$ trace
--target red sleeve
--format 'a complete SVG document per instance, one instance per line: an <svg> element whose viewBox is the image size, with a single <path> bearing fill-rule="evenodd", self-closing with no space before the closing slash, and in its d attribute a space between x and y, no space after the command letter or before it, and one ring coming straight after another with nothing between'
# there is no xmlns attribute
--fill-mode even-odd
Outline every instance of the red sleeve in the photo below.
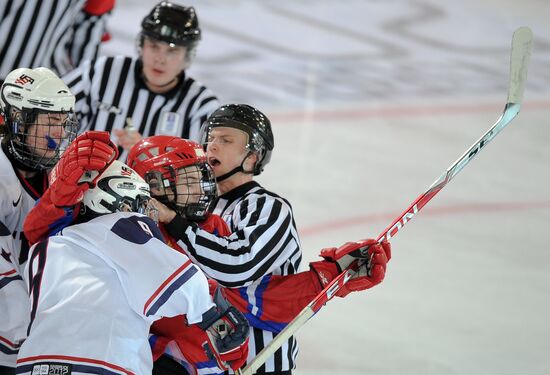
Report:
<svg viewBox="0 0 550 375"><path fill-rule="evenodd" d="M229 236L231 233L229 228L226 222L219 216L214 214L210 214L204 221L200 223L200 228L208 232L215 234L219 236Z"/></svg>
<svg viewBox="0 0 550 375"><path fill-rule="evenodd" d="M263 308L261 316L257 317L262 321L285 325L294 319L300 311L310 303L318 294L322 289L315 272L310 271L306 271L297 274L284 276L272 275L265 282L265 286L261 295ZM245 314L251 313L248 307L248 302L238 289L224 288L228 301Z"/></svg>
<svg viewBox="0 0 550 375"><path fill-rule="evenodd" d="M157 360L164 352L166 345L171 341L175 341L189 363L196 365L205 362L210 361L201 345L208 340L207 333L195 325L188 326L183 315L179 315L171 318L163 318L154 322L150 332L158 337L152 342L153 360Z"/></svg>
<svg viewBox="0 0 550 375"><path fill-rule="evenodd" d="M97 16L104 14L112 10L115 4L115 0L89 0L85 3L84 10L85 12L92 15Z"/></svg>
<svg viewBox="0 0 550 375"><path fill-rule="evenodd" d="M285 276L272 276L263 296L265 309L260 320L264 321L275 322L281 329L293 319L321 290L320 285L314 272L307 271L295 275ZM170 318L163 318L155 322L151 328L151 333L156 336L150 341L153 352L153 359L157 360L164 352L167 344L172 341L176 343L188 362L196 368L211 361L204 352L202 345L207 339L206 333L195 325L188 326L183 315ZM224 288L224 294L230 303L249 317L246 301L240 297L239 289ZM251 319L251 323L254 327L256 319Z"/></svg>
<svg viewBox="0 0 550 375"><path fill-rule="evenodd" d="M270 327L273 331L278 331L295 318L298 313L313 300L322 289L315 272L307 271L293 275L283 276L276 276L272 275L264 279L260 288L264 307L260 316L252 315L247 301L241 294L241 289L224 288L224 294L228 301L244 314L253 326L262 327ZM155 337L151 342L155 360L163 353L168 342L174 340L188 361L196 366L209 361L202 347L206 333L195 326L187 326L183 316L171 318L164 318L154 323L151 330ZM201 228L210 232L218 231L219 235L226 236L230 234L227 224L218 215L211 215L201 224ZM169 244L173 247L175 244L167 232L163 231Z"/></svg>
<svg viewBox="0 0 550 375"><path fill-rule="evenodd" d="M155 361L164 353L168 344L173 341L178 347L180 351L185 357L186 361L195 368L201 367L201 365L212 366L212 361L206 354L203 345L208 340L207 333L194 324L189 326L184 315L174 316L176 317L162 318L154 322L149 332L154 335L150 340L153 354L153 360ZM216 288L217 282L209 279L209 284L210 294L212 295Z"/></svg>
<svg viewBox="0 0 550 375"><path fill-rule="evenodd" d="M263 308L260 316L254 316L255 319L261 319L260 326L264 321L274 323L274 326L286 325L288 323L321 292L322 288L316 273L312 271L307 271L292 275L282 276L271 275L262 281L262 285L257 288L263 301ZM211 233L216 233L222 236L227 236L231 234L229 228L225 222L217 215L208 215L206 220L199 224L201 228ZM228 301L250 318L250 307L245 295L241 292L241 288L232 289L230 288L223 288ZM168 244L181 252L184 252L175 242L167 232L161 227ZM249 319L254 326L253 319Z"/></svg>
<svg viewBox="0 0 550 375"><path fill-rule="evenodd" d="M47 189L44 194L29 213L26 218L24 224L24 233L28 241L31 246L42 239L48 237L50 234L55 233L71 223L78 213L78 206L76 210L59 208L52 203L50 197L50 189Z"/></svg>

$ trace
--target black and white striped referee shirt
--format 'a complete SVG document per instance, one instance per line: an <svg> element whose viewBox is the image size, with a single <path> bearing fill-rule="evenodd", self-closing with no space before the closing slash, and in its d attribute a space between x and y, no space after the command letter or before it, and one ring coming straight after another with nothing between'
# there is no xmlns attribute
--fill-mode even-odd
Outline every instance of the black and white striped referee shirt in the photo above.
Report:
<svg viewBox="0 0 550 375"><path fill-rule="evenodd" d="M165 226L169 233L177 240L178 244L207 275L228 287L242 287L241 293L254 308L261 309L261 291L257 287L266 275L290 275L298 271L302 256L299 239L290 204L283 198L268 191L252 180L219 197L213 213L219 215L229 226L232 234L226 237L222 237L204 230L193 224L184 225L175 221ZM292 370L295 366L295 361L298 351L297 341L292 336L264 365L257 370L257 374L279 373ZM248 360L254 358L276 335L270 331L252 327L251 329Z"/></svg>
<svg viewBox="0 0 550 375"><path fill-rule="evenodd" d="M111 57L101 56L94 62L86 61L79 67L62 78L76 97L75 107L80 123L79 132L95 130L112 132L113 129L122 129L131 121L133 127L144 137L163 134L199 141L199 133L201 125L212 112L219 107L219 102L212 92L201 84L183 73L178 85L168 92L161 94L154 93L147 88L142 78L142 64L140 59L121 56ZM125 159L125 152L120 158Z"/></svg>
<svg viewBox="0 0 550 375"><path fill-rule="evenodd" d="M19 67L34 68L41 66L51 68L61 75L69 71L86 59L94 59L97 55L98 48L105 31L107 16L114 4L114 0L59 0L55 1L29 0L1 0L0 5L0 81L4 80L8 73Z"/></svg>

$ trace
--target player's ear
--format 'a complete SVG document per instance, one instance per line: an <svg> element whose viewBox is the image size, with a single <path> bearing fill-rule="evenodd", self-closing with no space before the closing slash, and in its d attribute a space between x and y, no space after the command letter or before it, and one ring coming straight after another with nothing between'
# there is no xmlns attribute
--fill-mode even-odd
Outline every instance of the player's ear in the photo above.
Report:
<svg viewBox="0 0 550 375"><path fill-rule="evenodd" d="M253 170L258 160L258 154L254 152L249 152L247 157L246 157L243 168L247 171Z"/></svg>

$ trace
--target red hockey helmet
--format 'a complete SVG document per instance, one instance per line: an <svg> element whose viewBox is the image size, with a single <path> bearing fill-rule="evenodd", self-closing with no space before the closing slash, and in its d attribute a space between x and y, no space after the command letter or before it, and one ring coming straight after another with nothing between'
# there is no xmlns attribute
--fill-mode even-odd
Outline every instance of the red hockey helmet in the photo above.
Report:
<svg viewBox="0 0 550 375"><path fill-rule="evenodd" d="M205 152L200 144L177 137L162 135L157 135L142 139L130 151L127 162L129 166L139 174L149 183L151 190L151 196L155 198L188 219L193 220L203 220L209 212L216 197L216 185L213 173L207 162Z"/></svg>

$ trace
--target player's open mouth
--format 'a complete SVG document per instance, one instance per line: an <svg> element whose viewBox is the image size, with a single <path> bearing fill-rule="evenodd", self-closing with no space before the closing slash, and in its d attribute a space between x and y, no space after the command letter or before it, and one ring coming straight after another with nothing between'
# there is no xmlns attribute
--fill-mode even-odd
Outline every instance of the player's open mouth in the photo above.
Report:
<svg viewBox="0 0 550 375"><path fill-rule="evenodd" d="M212 157L208 159L208 162L210 166L214 167L219 165L222 163L219 160L213 157Z"/></svg>

